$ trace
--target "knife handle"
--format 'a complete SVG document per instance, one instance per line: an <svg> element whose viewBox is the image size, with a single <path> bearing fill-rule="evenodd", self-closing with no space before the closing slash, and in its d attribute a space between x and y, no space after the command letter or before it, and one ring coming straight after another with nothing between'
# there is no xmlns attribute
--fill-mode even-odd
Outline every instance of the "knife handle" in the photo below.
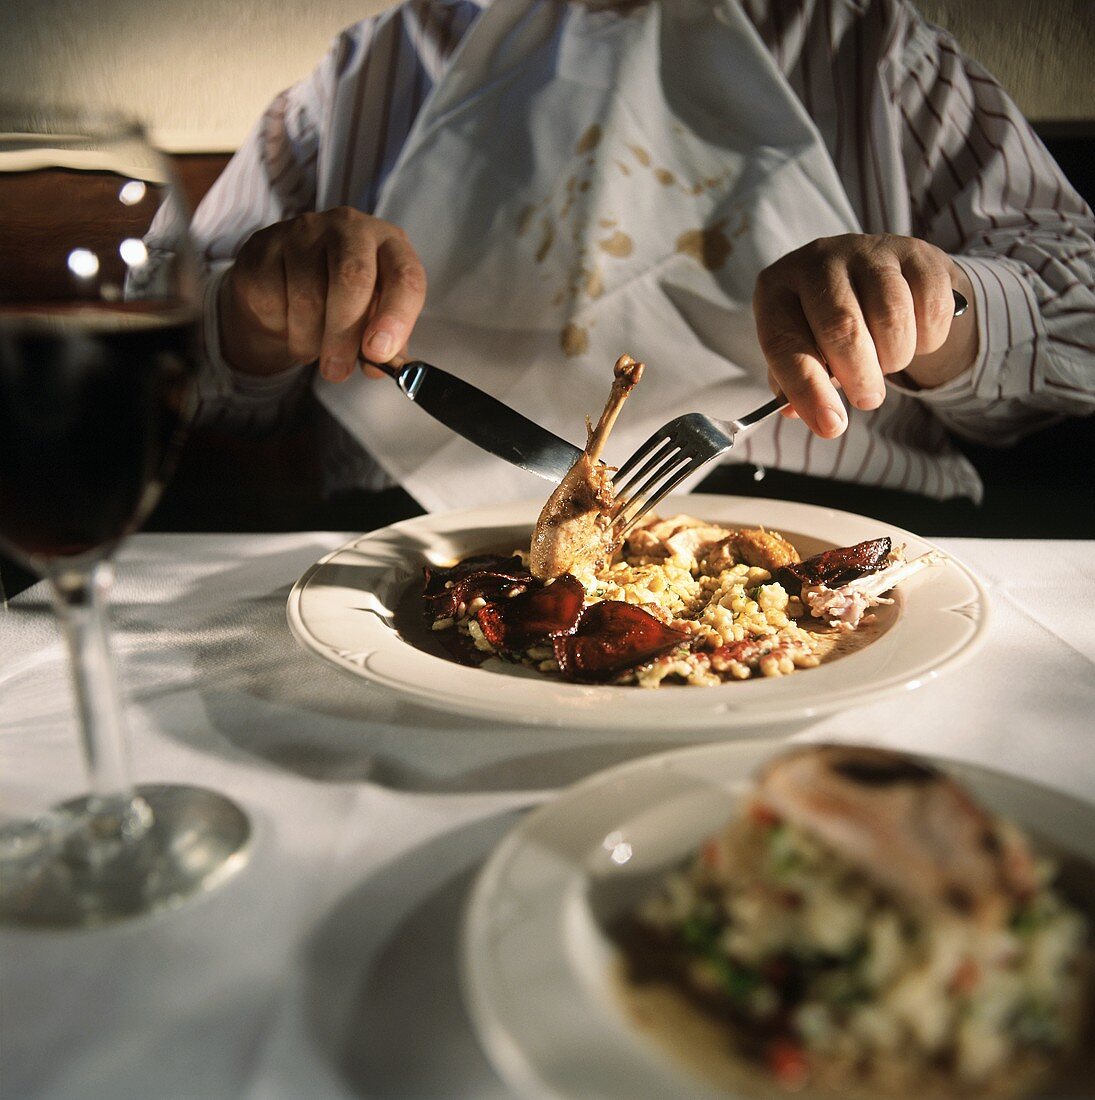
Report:
<svg viewBox="0 0 1095 1100"><path fill-rule="evenodd" d="M397 354L387 363L379 363L359 355L358 360L359 366L372 366L394 379L398 377L401 370L411 360L404 356Z"/></svg>

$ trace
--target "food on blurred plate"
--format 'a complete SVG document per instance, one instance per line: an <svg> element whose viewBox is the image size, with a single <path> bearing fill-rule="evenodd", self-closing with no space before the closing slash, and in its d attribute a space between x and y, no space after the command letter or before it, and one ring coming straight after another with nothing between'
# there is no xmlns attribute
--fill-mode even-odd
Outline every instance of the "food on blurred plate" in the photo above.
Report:
<svg viewBox="0 0 1095 1100"><path fill-rule="evenodd" d="M436 632L452 632L459 645L449 647L465 660L498 656L571 681L659 687L663 682L709 686L732 680L786 675L868 643L877 631L872 609L893 603L885 594L917 571L941 559L935 551L910 560L885 537L826 551L803 561L796 547L779 533L762 528L728 528L686 515L648 519L622 539L611 518L612 470L598 459L623 402L642 374L643 365L626 355L616 362L611 395L597 426L588 425L586 451L549 498L536 524L529 551L469 557L450 568L427 568L423 597L430 626Z"/></svg>
<svg viewBox="0 0 1095 1100"><path fill-rule="evenodd" d="M1088 993L1089 952L1085 922L1053 889L1054 865L1037 857L1019 829L986 813L959 783L918 760L898 753L861 747L821 746L792 752L770 762L728 826L705 842L683 870L674 871L614 930L624 958L626 1000L634 1017L667 1042L689 1032L680 1020L701 1016L717 1037L718 1057L745 1070L760 1093L807 1090L810 1096L1015 1097L1034 1088L1077 1043Z"/></svg>

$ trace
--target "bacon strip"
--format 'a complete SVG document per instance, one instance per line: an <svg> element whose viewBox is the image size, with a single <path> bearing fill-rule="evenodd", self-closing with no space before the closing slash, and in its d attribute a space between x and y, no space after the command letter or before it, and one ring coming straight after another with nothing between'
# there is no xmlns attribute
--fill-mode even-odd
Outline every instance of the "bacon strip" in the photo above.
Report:
<svg viewBox="0 0 1095 1100"><path fill-rule="evenodd" d="M477 620L485 638L497 649L510 652L518 652L538 642L543 642L556 635L567 634L575 628L582 613L585 591L582 585L573 575L563 574L550 584L515 596L490 603L479 612Z"/></svg>
<svg viewBox="0 0 1095 1100"><path fill-rule="evenodd" d="M607 601L588 606L572 634L554 638L555 655L565 679L586 682L606 682L689 641L691 635L666 625L642 608L617 601Z"/></svg>
<svg viewBox="0 0 1095 1100"><path fill-rule="evenodd" d="M440 594L448 583L475 572L485 572L510 575L523 572L527 577L528 571L524 569L519 555L482 554L463 559L451 567L424 567L424 596L431 596Z"/></svg>
<svg viewBox="0 0 1095 1100"><path fill-rule="evenodd" d="M480 571L467 574L455 582L451 587L433 595L425 595L423 599L431 617L437 619L459 614L461 605L466 605L478 597L490 602L502 599L518 588L539 585L525 569L509 573Z"/></svg>
<svg viewBox="0 0 1095 1100"><path fill-rule="evenodd" d="M891 549L891 541L889 536L866 541L851 546L825 551L802 562L788 565L776 570L772 577L793 595L806 585L823 585L830 588L836 588L860 577L876 572L884 566Z"/></svg>

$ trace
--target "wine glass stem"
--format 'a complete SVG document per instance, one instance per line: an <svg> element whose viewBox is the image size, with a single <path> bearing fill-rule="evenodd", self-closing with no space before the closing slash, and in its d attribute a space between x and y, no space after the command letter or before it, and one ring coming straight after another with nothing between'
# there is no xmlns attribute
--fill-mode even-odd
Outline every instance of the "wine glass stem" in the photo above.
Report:
<svg viewBox="0 0 1095 1100"><path fill-rule="evenodd" d="M115 668L108 642L106 602L113 578L111 564L101 560L85 570L54 574L50 580L55 607L68 647L80 730L88 774L90 805L93 815L100 818L100 828L105 832L131 829L133 790L130 779L124 714Z"/></svg>

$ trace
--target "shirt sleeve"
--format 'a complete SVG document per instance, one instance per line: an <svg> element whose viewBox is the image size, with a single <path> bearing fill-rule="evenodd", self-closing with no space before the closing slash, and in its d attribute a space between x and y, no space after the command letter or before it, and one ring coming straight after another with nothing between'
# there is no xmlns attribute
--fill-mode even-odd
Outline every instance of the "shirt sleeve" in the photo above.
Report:
<svg viewBox="0 0 1095 1100"><path fill-rule="evenodd" d="M321 65L306 79L276 96L198 207L192 222L192 235L204 281L203 320L204 363L199 381L200 423L242 433L265 434L291 421L307 388L307 368L299 366L266 378L235 371L222 356L216 303L219 290L241 246L256 230L314 209L317 187L316 169L322 129L333 91L339 59L347 47L340 37Z"/></svg>
<svg viewBox="0 0 1095 1100"><path fill-rule="evenodd" d="M1009 97L976 62L962 54L948 35L916 18L910 23L892 95L901 117L905 169L913 205L914 233L948 251L969 277L975 293L980 348L972 370L938 388L913 391L951 430L982 443L1007 444L1068 414L1091 414L1095 403L1095 219Z"/></svg>

